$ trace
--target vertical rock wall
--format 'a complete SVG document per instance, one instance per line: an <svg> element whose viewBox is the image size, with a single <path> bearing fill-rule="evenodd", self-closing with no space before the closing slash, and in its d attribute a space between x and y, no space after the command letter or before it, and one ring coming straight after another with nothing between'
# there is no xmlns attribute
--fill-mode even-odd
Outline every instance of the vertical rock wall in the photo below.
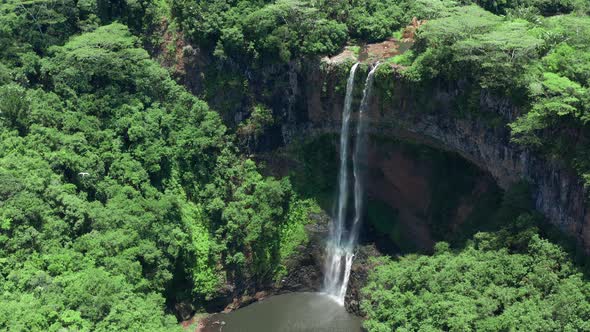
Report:
<svg viewBox="0 0 590 332"><path fill-rule="evenodd" d="M377 77L376 82L378 93L371 102L369 133L414 140L438 148L456 152L490 173L501 187L506 188L520 179L528 180L532 184L535 207L552 223L574 238L590 253L590 217L585 199L586 193L582 182L573 171L558 161L546 160L510 142L507 124L519 114L519 110L506 99L483 91L469 97L472 110L468 110L465 102L468 86L459 82L436 82L427 87L415 85L393 77ZM242 116L235 118L224 116L230 128L248 114L251 104L260 103L272 108L276 123L259 141L258 149L268 150L289 144L293 141L328 132L336 133L340 127L340 120L346 77L352 63L347 57L337 62L317 59L300 60L289 64L272 66L254 70L235 63L214 63L192 50L185 58L185 72L182 79L196 95L202 95L204 82L207 78L202 77L209 67L215 66L218 71L228 70L238 73L248 80L249 90L247 98L242 95L231 104L236 106L231 111ZM231 87L224 88L216 99L208 100L213 108L219 109L222 102L227 103L232 94ZM367 74L365 69L358 72L359 81Z"/></svg>

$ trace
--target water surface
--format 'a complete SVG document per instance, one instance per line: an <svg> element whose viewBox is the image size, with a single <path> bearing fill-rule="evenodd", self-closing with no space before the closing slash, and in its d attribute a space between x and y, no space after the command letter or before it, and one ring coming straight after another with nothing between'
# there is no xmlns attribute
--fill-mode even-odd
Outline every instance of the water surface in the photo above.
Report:
<svg viewBox="0 0 590 332"><path fill-rule="evenodd" d="M290 293L282 295L273 296L227 314L217 314L212 317L205 332L289 332L301 331L318 332L361 332L361 322L360 318L349 313L333 299L321 293ZM213 324L214 320L218 322Z"/></svg>

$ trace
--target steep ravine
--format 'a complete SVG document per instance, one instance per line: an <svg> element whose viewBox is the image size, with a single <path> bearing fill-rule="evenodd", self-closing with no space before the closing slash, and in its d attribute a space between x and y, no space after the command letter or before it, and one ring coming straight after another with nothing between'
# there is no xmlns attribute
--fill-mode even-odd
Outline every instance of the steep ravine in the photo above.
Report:
<svg viewBox="0 0 590 332"><path fill-rule="evenodd" d="M369 112L372 121L368 126L370 133L382 136L408 138L438 148L458 153L462 156L490 173L501 187L505 189L520 179L528 180L532 185L532 193L536 208L553 224L569 235L574 236L586 251L590 253L590 221L585 200L585 190L579 178L559 161L545 160L510 142L508 129L505 124L512 120L519 114L519 110L505 98L494 96L485 91L480 93L477 108L478 114L465 114L461 100L465 97L460 82L439 82L428 88L418 88L400 79L393 79L394 84L380 87L393 91L393 98L387 101L376 95ZM333 132L339 121L337 106L340 95L327 96L319 89L308 88L302 98L309 101L306 109L307 121L283 123L283 131L288 133L287 138L316 135L320 133ZM326 71L309 71L302 76L302 80L309 81L320 87L332 78L329 67ZM495 125L489 121L490 116L502 120Z"/></svg>
<svg viewBox="0 0 590 332"><path fill-rule="evenodd" d="M412 141L438 149L456 153L490 174L501 188L507 189L520 180L530 182L535 207L551 223L573 238L590 254L590 219L585 198L586 194L584 186L573 170L569 169L560 160L547 160L511 142L509 130L506 125L520 114L520 110L507 98L482 90L474 92L469 83L461 81L451 82L435 81L427 86L405 81L394 69L377 74L375 84L376 91L368 111L369 119L367 130L370 136ZM254 155L288 146L295 142L311 139L326 134L337 134L341 126L341 118L347 73L354 62L353 54L332 58L299 60L286 65L273 65L254 70L237 63L219 63L187 45L184 52L184 70L179 73L180 79L197 95L206 96L210 68L216 68L217 72L233 73L248 82L247 88L222 81L220 93L207 98L213 108L220 110L228 125L234 126L247 117L254 104L262 104L273 110L274 124L256 139L256 145L248 147ZM359 313L357 297L368 267L361 262L355 264L346 303L348 310ZM359 85L355 94L354 108L358 109L361 93ZM362 257L378 253L372 247L364 247ZM280 173L287 175L292 164L285 163ZM362 66L360 76L366 75L367 66ZM296 291L301 287L286 287ZM375 192L383 197L387 194Z"/></svg>
<svg viewBox="0 0 590 332"><path fill-rule="evenodd" d="M536 208L552 223L568 235L574 237L586 252L590 253L590 217L585 200L585 188L573 170L569 169L560 160L546 160L511 142L507 123L513 120L520 114L520 110L507 99L484 90L473 95L467 82L433 82L428 88L404 81L393 71L385 81L379 74L376 79L376 90L388 91L393 96L386 101L379 92L374 96L369 112L371 121L368 125L369 134L378 134L383 136L407 138L442 149L456 152L485 170L489 171L503 189L521 179L529 181L532 185L532 193ZM302 60L285 65L269 66L259 70L252 70L235 63L214 63L189 46L185 48L184 67L182 81L198 95L202 95L206 79L205 73L212 66L220 67L248 78L249 83L248 98L241 92L233 104L241 106L231 119L226 115L226 121L237 123L249 114L247 99L269 106L273 111L275 118L275 126L266 131L265 135L259 139L257 149L267 150L287 145L296 140L315 136L324 133L335 133L339 130L346 74L354 61L352 53L332 58ZM214 107L232 98L233 88L229 87L211 102ZM475 114L467 109L476 109Z"/></svg>

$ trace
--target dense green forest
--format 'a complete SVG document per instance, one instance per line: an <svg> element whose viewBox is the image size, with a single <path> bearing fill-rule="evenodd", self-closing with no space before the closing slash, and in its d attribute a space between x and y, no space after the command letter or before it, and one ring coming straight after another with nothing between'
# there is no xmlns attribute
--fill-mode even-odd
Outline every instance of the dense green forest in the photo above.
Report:
<svg viewBox="0 0 590 332"><path fill-rule="evenodd" d="M364 324L371 331L508 331L513 330L536 331L590 331L590 284L587 279L588 270L581 261L573 256L572 241L557 234L555 230L542 223L542 218L532 211L526 183L520 183L507 191L499 208L490 215L491 220L479 227L488 229L454 243L437 242L433 256L410 254L392 259L388 257L374 258L372 263L375 267L363 292L363 308L368 318Z"/></svg>
<svg viewBox="0 0 590 332"><path fill-rule="evenodd" d="M485 89L510 97L524 112L510 125L514 141L571 166L590 184L589 115L590 103L590 5L587 0L161 0L30 0L5 0L0 3L0 287L0 330L19 331L166 331L180 329L170 307L186 299L200 307L230 288L264 285L280 278L285 272L284 263L298 244L307 241L303 226L318 205L312 200L302 199L288 180L262 176L256 164L241 152L233 132L226 127L218 113L177 83L156 58L165 31L184 38L220 61L240 63L255 69L304 57L335 54L346 47L398 36L414 17L429 21L418 29L412 50L387 61L402 66L402 77L421 85L435 79L468 81L475 94ZM366 326L371 330L516 330L565 331L590 330L590 287L583 273L563 248L543 238L528 212L500 214L504 226L496 232L480 233L458 249L439 242L434 256L411 255L399 259L381 258L371 276L363 306L368 315ZM272 122L272 115L260 105L237 131L260 132L262 126ZM376 79L387 80L394 67L381 66Z"/></svg>
<svg viewBox="0 0 590 332"><path fill-rule="evenodd" d="M504 239L505 233L479 233L467 247L458 252L452 252L446 242L438 242L434 256L408 255L397 260L383 259L376 261L377 267L365 289L364 308L370 317L364 324L371 331L508 331L512 330L535 331L590 331L590 287L585 278L571 262L562 248L543 239L530 230L524 230L515 238ZM515 239L521 242L518 251L509 249Z"/></svg>
<svg viewBox="0 0 590 332"><path fill-rule="evenodd" d="M297 199L287 179L281 181L261 176L253 161L240 157L218 115L172 80L168 72L152 59L126 25L115 23L99 26L114 19L124 22L148 21L151 8L116 7L107 3L89 7L61 2L2 3L2 80L0 88L1 141L0 156L1 219L0 248L0 329L13 331L106 330L154 331L175 329L177 320L164 311L166 303L189 299L203 303L230 285L243 283L262 284L279 277L284 271L282 263L305 237L301 230L314 203ZM135 24L131 31L144 31L142 24Z"/></svg>

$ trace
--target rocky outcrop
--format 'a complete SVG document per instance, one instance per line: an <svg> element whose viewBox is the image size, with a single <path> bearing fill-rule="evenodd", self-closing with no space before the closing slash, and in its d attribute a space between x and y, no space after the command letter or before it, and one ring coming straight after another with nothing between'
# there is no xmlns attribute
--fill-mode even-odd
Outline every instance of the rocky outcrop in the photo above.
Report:
<svg viewBox="0 0 590 332"><path fill-rule="evenodd" d="M586 202L586 190L576 173L558 160L548 160L511 142L507 124L520 115L520 110L506 98L494 95L487 91L473 91L467 82L433 82L426 86L404 81L394 70L378 72L375 82L375 93L368 114L369 120L368 131L370 135L400 138L418 142L437 148L457 153L489 173L503 189L520 180L528 180L532 185L532 193L536 208L553 224L572 237L590 254L590 216ZM206 74L213 67L217 73L230 72L248 83L248 91L244 93L244 85L224 84L207 100L212 107L221 110L227 125L234 126L247 116L253 104L263 104L273 110L275 124L258 141L257 150L269 150L288 145L295 140L311 138L322 134L339 132L346 80L350 66L355 62L353 51L331 59L312 59L295 61L289 64L264 66L254 70L238 63L214 61L187 45L183 59L185 72L180 79L197 95L203 97L207 80L214 79ZM315 257L311 261L308 257L292 266L302 263L274 292L285 290L317 290L321 281L320 261ZM363 276L362 270L354 276L347 301L350 310L358 312L358 305L354 302ZM367 67L357 73L356 99L354 109L358 109ZM226 104L231 104L231 113L223 113Z"/></svg>
<svg viewBox="0 0 590 332"><path fill-rule="evenodd" d="M511 142L507 123L513 120L521 113L507 98L495 96L486 91L479 92L475 104L471 95L470 106L475 112L471 111L465 102L467 88L460 82L437 82L429 86L417 86L402 79L392 70L389 77L376 76L376 90L381 91L373 97L368 115L370 122L368 130L370 134L408 139L457 153L490 173L503 189L522 179L532 184L535 207L553 224L572 237L590 253L590 217L585 199L585 189L581 180L559 160L546 160ZM300 121L286 121L281 124L285 144L289 144L292 139L312 136L330 132L336 133L339 129L343 96L337 86L343 78L341 64L323 64L317 63L315 71L310 63L300 77L300 85L306 87L298 97L306 102L306 106L298 110Z"/></svg>
<svg viewBox="0 0 590 332"><path fill-rule="evenodd" d="M327 236L329 219L324 213L312 216L316 222L306 225L306 229L309 239L308 243L299 247L297 254L292 257L286 264L288 274L275 286L276 292L303 291L312 292L321 290L323 279L323 273L322 269L324 258L324 254L325 240Z"/></svg>
<svg viewBox="0 0 590 332"><path fill-rule="evenodd" d="M285 277L280 280L263 285L252 283L247 280L241 280L239 285L231 285L225 292L207 302L206 312L229 312L262 299L268 296L292 292L315 292L320 290L322 286L323 274L322 268L324 257L324 250L328 229L329 218L324 212L310 215L311 222L305 226L308 237L307 243L300 245L295 252L285 263L286 271ZM192 307L187 307L187 302L176 308L179 320L185 321L194 311Z"/></svg>
<svg viewBox="0 0 590 332"><path fill-rule="evenodd" d="M353 263L346 296L345 297L345 306L347 311L362 317L366 316L361 307L361 290L367 283L369 277L369 273L376 267L378 263L374 261L374 258L381 256L381 253L376 249L374 245L360 245L355 254L355 259Z"/></svg>

